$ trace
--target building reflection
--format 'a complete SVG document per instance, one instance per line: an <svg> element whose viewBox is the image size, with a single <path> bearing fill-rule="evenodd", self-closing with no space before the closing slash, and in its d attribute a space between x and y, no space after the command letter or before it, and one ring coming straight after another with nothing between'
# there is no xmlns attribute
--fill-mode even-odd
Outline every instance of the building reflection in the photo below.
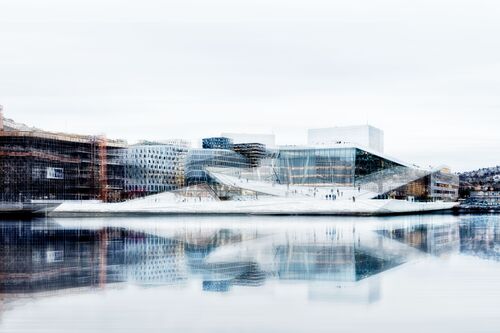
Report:
<svg viewBox="0 0 500 333"><path fill-rule="evenodd" d="M480 217L474 217L474 223L471 222L472 217L465 218L460 224L460 236L461 240L460 248L462 253L486 259L500 261L500 222L496 215L485 215Z"/></svg>
<svg viewBox="0 0 500 333"><path fill-rule="evenodd" d="M0 226L0 299L8 295L18 297L27 295L97 289L126 283L147 286L186 286L190 279L207 292L229 292L236 288L261 287L269 281L306 284L310 299L334 301L375 302L381 297L380 282L384 272L420 257L430 255L444 257L461 252L495 259L499 259L500 229L498 223L485 222L481 224L459 223L458 219L448 223L386 223L381 227L369 228L355 224L329 223L298 228L263 229L259 228L215 228L211 226L186 224L182 229L165 232L160 228L144 229L128 227L87 227L63 225L57 220L3 222Z"/></svg>
<svg viewBox="0 0 500 333"><path fill-rule="evenodd" d="M175 240L149 235L142 233L133 233L127 232L123 240L124 246L125 259L123 263L123 271L126 272L126 279L136 283L145 285L166 284L179 284L187 280L187 274L185 252L183 243Z"/></svg>
<svg viewBox="0 0 500 333"><path fill-rule="evenodd" d="M460 252L460 236L458 223L432 224L421 224L409 225L401 227L390 228L378 231L379 233L390 239L393 239L408 245L421 251L436 256L444 256Z"/></svg>
<svg viewBox="0 0 500 333"><path fill-rule="evenodd" d="M117 259L114 254L109 252L102 244L107 242L106 231L78 230L46 228L35 228L32 223L3 224L0 228L0 293L31 293L69 288L90 287L98 287L102 282L111 283L116 281L117 276L113 270L113 264ZM111 235L109 239L114 241Z"/></svg>

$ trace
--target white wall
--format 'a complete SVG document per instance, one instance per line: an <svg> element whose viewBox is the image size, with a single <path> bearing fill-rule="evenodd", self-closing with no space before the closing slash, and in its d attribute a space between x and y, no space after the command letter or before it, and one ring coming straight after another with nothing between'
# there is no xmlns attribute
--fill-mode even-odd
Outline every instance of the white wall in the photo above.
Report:
<svg viewBox="0 0 500 333"><path fill-rule="evenodd" d="M384 152L384 132L381 130L372 126L366 125L362 125L360 126L337 127L325 128L309 129L308 134L308 145L333 145L339 142L343 142L352 143L367 147L382 153Z"/></svg>

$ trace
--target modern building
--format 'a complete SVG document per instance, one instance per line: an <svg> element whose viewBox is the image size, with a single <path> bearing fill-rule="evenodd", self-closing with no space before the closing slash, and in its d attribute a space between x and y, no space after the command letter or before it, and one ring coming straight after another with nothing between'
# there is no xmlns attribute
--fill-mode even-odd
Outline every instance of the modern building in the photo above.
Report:
<svg viewBox="0 0 500 333"><path fill-rule="evenodd" d="M384 153L384 132L378 128L368 125L363 125L359 126L336 127L326 128L308 129L308 145L311 146L325 145L329 146L342 143L348 143L371 149L380 153Z"/></svg>
<svg viewBox="0 0 500 333"><path fill-rule="evenodd" d="M283 184L319 187L341 187L358 188L379 193L381 198L411 199L421 201L437 200L454 201L458 198L458 176L453 174L446 168L441 168L429 170L421 169L378 152L370 150L359 145L338 143L330 146L296 147L282 147L274 153L273 172L276 176L276 183Z"/></svg>
<svg viewBox="0 0 500 333"><path fill-rule="evenodd" d="M192 149L188 151L185 167L185 185L193 185L203 183L212 183L213 181L206 169L210 167L235 168L246 168L250 167L250 162L248 158L230 149Z"/></svg>
<svg viewBox="0 0 500 333"><path fill-rule="evenodd" d="M189 142L178 140L163 142L142 142L124 149L121 161L124 166L124 191L129 198L179 189L184 185L184 166L189 144Z"/></svg>
<svg viewBox="0 0 500 333"><path fill-rule="evenodd" d="M7 202L29 202L33 200L77 200L100 199L106 201L120 201L123 188L123 167L119 164L120 151L126 147L126 142L117 140L109 140L101 136L90 136L48 132L17 123L9 119L3 119L1 115L2 121L0 131L0 186L2 190L0 197L0 201Z"/></svg>
<svg viewBox="0 0 500 333"><path fill-rule="evenodd" d="M423 202L430 201L456 201L458 197L458 177L450 172L448 168L442 167L435 169L422 169L398 160L376 151L357 144L338 143L333 145L309 146L285 146L267 151L263 145L253 144L233 144L233 151L208 149L196 150L189 153L186 165L186 178L188 184L203 183L222 183L213 179L207 169L219 169L215 172L230 173L238 179L249 179L266 183L315 189L319 188L328 189L336 193L338 188L347 188L367 191L381 199L399 199ZM222 181L227 186L231 184L227 181ZM247 190L258 191L247 186ZM268 189L267 193L276 191Z"/></svg>
<svg viewBox="0 0 500 333"><path fill-rule="evenodd" d="M392 169L403 165L388 158L373 154L353 145L342 145L310 147L282 147L277 150L275 165L278 183L285 184L315 186L337 186L354 187L356 180L360 180L363 177L384 170Z"/></svg>
<svg viewBox="0 0 500 333"><path fill-rule="evenodd" d="M202 139L202 148L205 149L222 149L231 150L233 145L233 141L229 138L225 137L212 137L210 138L206 138Z"/></svg>
<svg viewBox="0 0 500 333"><path fill-rule="evenodd" d="M0 117L0 185L2 189L0 203L29 203L34 204L72 200L100 199L106 202L123 200L161 192L174 191L163 197L155 197L136 205L136 209L152 206L163 212L185 212L183 206L210 201L208 206L190 207L198 212L244 212L313 214L357 213L376 214L444 209L452 208L458 196L458 177L447 168L423 169L383 154L383 132L371 126L309 130L309 146L285 146L269 149L257 136L255 141L242 142L236 136L204 138L202 149L190 149L184 141L144 142L131 146L123 141L109 140L104 137L47 132ZM122 206L104 204L88 208L112 210ZM61 210L72 211L78 203L68 202ZM252 200L267 200L267 205L254 206ZM349 204L364 200L363 207ZM169 204L158 208L161 200ZM337 200L336 207L326 201ZM216 201L234 201L227 205ZM288 201L291 196L297 197L297 201Z"/></svg>
<svg viewBox="0 0 500 333"><path fill-rule="evenodd" d="M235 152L239 153L247 158L249 162L251 167L256 167L260 166L262 160L268 156L268 152L265 144L257 143L235 143L232 148Z"/></svg>

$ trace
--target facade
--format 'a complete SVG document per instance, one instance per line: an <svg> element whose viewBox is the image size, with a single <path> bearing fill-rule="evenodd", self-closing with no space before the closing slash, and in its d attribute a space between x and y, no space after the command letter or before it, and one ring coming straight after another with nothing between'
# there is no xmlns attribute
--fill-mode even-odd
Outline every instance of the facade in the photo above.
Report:
<svg viewBox="0 0 500 333"><path fill-rule="evenodd" d="M263 159L268 155L267 150L265 145L260 143L238 143L233 145L233 150L238 153L246 157L249 161L251 167L258 167Z"/></svg>
<svg viewBox="0 0 500 333"><path fill-rule="evenodd" d="M145 142L124 149L121 161L124 166L124 187L127 197L135 197L167 191L176 190L184 185L184 165L188 149L188 142L173 141L167 143Z"/></svg>
<svg viewBox="0 0 500 333"><path fill-rule="evenodd" d="M343 192L350 193L351 199L365 191L363 198L392 199L402 199L412 201L456 201L458 197L459 178L446 168L426 170L398 161L383 154L383 132L371 126L340 127L309 130L309 146L287 146L269 149L264 142L274 145L274 136L246 135L231 134L226 137L206 138L202 140L203 149L190 149L186 141L144 142L129 147L124 141L110 140L102 137L52 133L23 125L2 117L0 108L0 203L29 203L33 201L92 200L115 201L190 187L193 196L201 201L202 193L219 200L256 198L261 195L289 196L291 186L295 193L314 193L314 198L320 191L323 198L339 198ZM231 173L236 177L229 181L231 176L222 172ZM240 142L244 139L256 139L252 141Z"/></svg>
<svg viewBox="0 0 500 333"><path fill-rule="evenodd" d="M329 128L324 128L310 129L308 132L308 145L312 146L323 145L329 146L341 143L347 143L354 144L374 150L380 153L384 153L384 131L369 125L363 125L361 126L335 127Z"/></svg>
<svg viewBox="0 0 500 333"><path fill-rule="evenodd" d="M324 146L308 147L282 147L274 153L274 171L277 183L282 184L322 187L346 187L362 189L380 193L380 198L411 199L419 201L457 201L459 182L458 177L445 168L434 170L424 170L413 167L383 155L367 151L358 146L346 145L336 145L329 147Z"/></svg>
<svg viewBox="0 0 500 333"><path fill-rule="evenodd" d="M430 176L430 197L436 200L451 201L456 201L459 196L459 176L452 173L449 168L444 168L432 173Z"/></svg>
<svg viewBox="0 0 500 333"><path fill-rule="evenodd" d="M202 139L202 148L205 149L224 149L231 150L233 145L233 141L230 139L226 137L212 137L210 138L206 138Z"/></svg>
<svg viewBox="0 0 500 333"><path fill-rule="evenodd" d="M415 200L420 201L456 201L458 197L459 181L458 176L453 174L446 170L435 170L431 172L423 177L414 180L390 192L385 194L385 197L391 197L397 199L405 199L410 197Z"/></svg>
<svg viewBox="0 0 500 333"><path fill-rule="evenodd" d="M357 180L359 180L363 177L387 169L392 169L401 165L386 158L375 155L355 147L285 147L279 149L276 156L276 170L278 182L282 184L318 186L354 187Z"/></svg>
<svg viewBox="0 0 500 333"><path fill-rule="evenodd" d="M206 170L207 167L239 168L246 168L250 167L250 163L248 159L242 155L232 150L226 149L193 149L188 151L185 167L185 185L193 185L203 183L212 183L213 181Z"/></svg>
<svg viewBox="0 0 500 333"><path fill-rule="evenodd" d="M123 188L123 168L118 161L121 150L126 147L126 142L109 140L103 137L73 135L47 132L16 124L11 121L4 121L0 136L0 185L2 189L0 196L0 201L9 202L28 202L32 200L77 200L100 199L106 201L120 201Z"/></svg>
<svg viewBox="0 0 500 333"><path fill-rule="evenodd" d="M304 147L284 147L255 155L251 144L235 144L232 149L239 151L206 149L192 151L188 156L186 164L186 180L188 185L204 183L218 184L219 182L211 178L206 168L219 168L215 173L235 176L239 183L243 179L295 187L295 191L302 191L295 186L312 188L315 192L322 188L321 192L341 194L334 189L345 188L356 189L355 195L360 194L362 190L379 199L391 199L410 200L422 202L433 201L456 201L458 197L458 177L445 168L432 170L420 169L355 145L343 145ZM240 184L242 189L257 191L250 185ZM273 189L266 189L269 193L279 191L277 187ZM221 182L229 186L228 179Z"/></svg>

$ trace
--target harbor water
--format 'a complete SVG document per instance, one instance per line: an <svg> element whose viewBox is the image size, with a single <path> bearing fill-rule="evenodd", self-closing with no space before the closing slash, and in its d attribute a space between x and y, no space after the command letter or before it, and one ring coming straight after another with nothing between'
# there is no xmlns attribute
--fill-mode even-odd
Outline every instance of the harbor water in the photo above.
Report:
<svg viewBox="0 0 500 333"><path fill-rule="evenodd" d="M233 216L171 216L79 218L48 218L0 221L0 332L208 332L500 332L500 215L467 215L431 214L381 217Z"/></svg>

